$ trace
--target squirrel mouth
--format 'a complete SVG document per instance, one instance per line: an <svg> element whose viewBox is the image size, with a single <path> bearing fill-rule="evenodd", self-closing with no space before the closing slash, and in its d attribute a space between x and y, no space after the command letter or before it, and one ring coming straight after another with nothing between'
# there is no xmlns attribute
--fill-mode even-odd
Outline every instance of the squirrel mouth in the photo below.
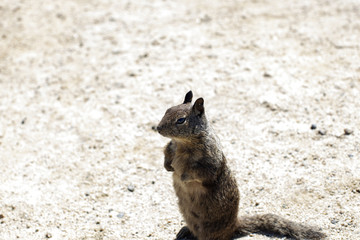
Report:
<svg viewBox="0 0 360 240"><path fill-rule="evenodd" d="M165 136L165 134L163 130L164 128L160 125L159 124L156 128L157 131L160 135Z"/></svg>

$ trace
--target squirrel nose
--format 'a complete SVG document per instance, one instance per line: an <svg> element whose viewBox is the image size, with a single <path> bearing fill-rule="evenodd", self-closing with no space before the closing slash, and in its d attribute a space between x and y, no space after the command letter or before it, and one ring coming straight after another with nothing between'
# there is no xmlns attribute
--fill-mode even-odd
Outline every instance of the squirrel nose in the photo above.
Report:
<svg viewBox="0 0 360 240"><path fill-rule="evenodd" d="M162 127L161 126L157 126L156 129L158 132L161 131Z"/></svg>

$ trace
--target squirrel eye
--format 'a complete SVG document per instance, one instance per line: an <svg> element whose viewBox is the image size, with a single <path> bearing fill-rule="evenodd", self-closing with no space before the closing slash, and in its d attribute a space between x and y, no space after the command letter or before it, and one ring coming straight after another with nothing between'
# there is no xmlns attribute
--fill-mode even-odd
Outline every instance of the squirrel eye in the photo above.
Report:
<svg viewBox="0 0 360 240"><path fill-rule="evenodd" d="M176 122L176 124L183 124L185 122L186 118L179 118Z"/></svg>

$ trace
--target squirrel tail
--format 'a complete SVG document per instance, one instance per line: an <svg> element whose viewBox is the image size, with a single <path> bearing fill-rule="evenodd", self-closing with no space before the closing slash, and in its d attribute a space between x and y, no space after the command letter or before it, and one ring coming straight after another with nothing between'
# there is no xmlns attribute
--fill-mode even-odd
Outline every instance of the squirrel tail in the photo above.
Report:
<svg viewBox="0 0 360 240"><path fill-rule="evenodd" d="M263 214L265 215L244 216L239 218L238 221L237 232L240 234L244 234L260 232L267 232L284 236L288 236L298 240L303 239L325 239L326 235L309 227L287 220L279 216L272 214Z"/></svg>

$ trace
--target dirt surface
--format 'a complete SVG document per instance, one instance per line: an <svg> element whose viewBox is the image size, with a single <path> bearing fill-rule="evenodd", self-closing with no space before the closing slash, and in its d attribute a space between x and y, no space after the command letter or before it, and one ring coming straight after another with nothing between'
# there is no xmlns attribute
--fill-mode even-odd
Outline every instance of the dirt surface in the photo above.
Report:
<svg viewBox="0 0 360 240"><path fill-rule="evenodd" d="M204 97L207 114L220 138L230 166L237 178L241 194L240 214L275 213L305 224L321 227L330 239L360 239L360 69L360 2L355 0L285 1L281 0L213 1L175 0L129 1L61 0L45 1L1 0L0 8L0 239L172 239L184 223L177 207L171 176L163 167L162 149L168 140L153 131L167 108L181 102L186 92L192 89L196 97ZM268 239L272 237L254 234L241 239ZM317 129L309 129L313 123Z"/></svg>

